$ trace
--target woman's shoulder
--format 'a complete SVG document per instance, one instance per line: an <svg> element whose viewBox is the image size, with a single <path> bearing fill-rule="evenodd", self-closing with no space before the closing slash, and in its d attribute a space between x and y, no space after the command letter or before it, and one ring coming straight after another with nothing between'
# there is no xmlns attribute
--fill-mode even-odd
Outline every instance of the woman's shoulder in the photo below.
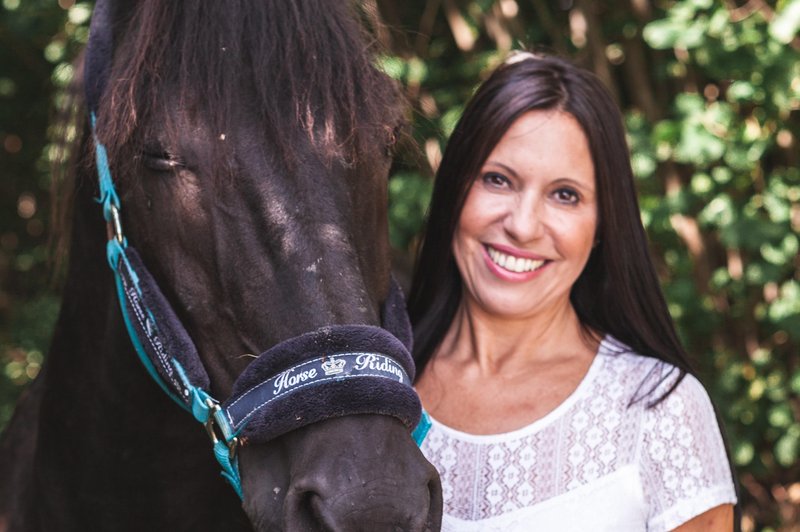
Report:
<svg viewBox="0 0 800 532"><path fill-rule="evenodd" d="M675 366L667 362L638 354L627 346L611 337L605 337L600 351L611 376L615 372L624 377L628 392L633 391L630 404L639 412L640 426L636 453L641 483L649 511L648 530L668 530L717 505L736 502L736 495L724 442L711 399L705 388L695 376L683 373Z"/></svg>
<svg viewBox="0 0 800 532"><path fill-rule="evenodd" d="M651 404L663 397L665 402L676 403L682 400L701 400L710 403L709 396L701 382L692 374L682 373L678 367L666 361L649 356L642 355L624 343L607 334L602 340L597 353L604 357L604 364L608 373L619 375L621 380L636 388L640 397L634 399L643 398L645 403ZM667 401L672 395L676 395L674 400Z"/></svg>
<svg viewBox="0 0 800 532"><path fill-rule="evenodd" d="M646 403L652 402L651 397L659 397L674 386L680 375L679 369L668 362L653 357L642 355L624 343L607 334L602 340L598 349L598 356L602 357L603 370L602 375L604 381L611 381L615 386L623 388L627 394L632 394L630 403L637 404L641 398ZM697 385L700 383L694 379Z"/></svg>
<svg viewBox="0 0 800 532"><path fill-rule="evenodd" d="M642 426L645 440L663 440L665 436L679 437L688 430L693 430L699 439L707 438L714 443L706 442L712 447L717 447L720 431L713 403L706 389L696 376L683 372L676 366L668 362L639 354L626 345L607 335L602 342L599 354L604 356L603 379L606 387L618 388L620 397L626 404L626 410L633 408L641 412Z"/></svg>
<svg viewBox="0 0 800 532"><path fill-rule="evenodd" d="M639 354L623 343L607 335L602 342L599 354L606 356L605 365L610 368L609 374L618 373L621 381L635 388L635 394L631 399L631 404L640 404L645 413L644 424L645 431L656 431L662 436L685 432L691 430L697 434L702 433L701 427L707 427L715 434L719 433L716 415L712 401L706 389L694 375L682 372L674 365L668 362Z"/></svg>

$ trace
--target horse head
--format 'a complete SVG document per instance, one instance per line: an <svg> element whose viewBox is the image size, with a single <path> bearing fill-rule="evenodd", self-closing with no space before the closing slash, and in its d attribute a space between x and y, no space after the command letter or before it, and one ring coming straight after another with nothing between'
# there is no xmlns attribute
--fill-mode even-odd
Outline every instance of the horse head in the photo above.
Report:
<svg viewBox="0 0 800 532"><path fill-rule="evenodd" d="M379 354L395 350L383 369L409 384L414 374L400 341L379 326L401 307L390 274L386 204L388 175L395 132L403 119L395 86L373 67L361 28L347 4L318 1L196 3L160 1L99 5L91 33L106 32L99 53L86 59L90 99L96 97L96 142L103 144L119 200L119 223L108 225L112 244L117 236L139 252L121 260L133 262L134 278L146 267L148 290L158 288L169 315L144 309L143 316L165 329L177 322L197 351L197 361L184 363L180 373L202 372L209 396L223 399L266 381L274 395L293 388L276 410L269 410L240 433L229 458L239 462L244 511L257 530L420 530L437 528L442 508L438 476L409 436L410 411L420 408L403 389L364 384L368 379L334 380L301 393L309 378L322 376L323 366L294 366L315 353L320 364L330 362L327 355L370 356L370 338L380 338ZM119 331L123 320L115 311L111 327ZM164 409L177 408L164 398ZM396 413L392 400L403 403ZM323 369L336 374L336 365Z"/></svg>

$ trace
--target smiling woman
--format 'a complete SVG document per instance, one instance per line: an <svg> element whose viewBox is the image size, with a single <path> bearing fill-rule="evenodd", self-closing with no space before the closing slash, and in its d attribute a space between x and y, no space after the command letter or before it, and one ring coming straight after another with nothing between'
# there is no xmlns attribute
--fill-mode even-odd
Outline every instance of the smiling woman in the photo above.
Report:
<svg viewBox="0 0 800 532"><path fill-rule="evenodd" d="M556 111L532 111L519 118L494 148L469 191L454 238L453 254L467 289L464 304L495 314L513 317L530 316L538 311L563 313L563 305L569 305L569 292L588 259L595 238L597 213L593 165L587 141L576 121L570 115Z"/></svg>
<svg viewBox="0 0 800 532"><path fill-rule="evenodd" d="M415 329L416 387L433 424L422 451L441 473L444 501L443 530L731 530L737 497L725 448L709 397L694 375L664 302L641 223L621 115L602 84L592 75L558 59L521 53L500 67L476 93L454 131L437 174L427 227L410 295L410 313Z"/></svg>

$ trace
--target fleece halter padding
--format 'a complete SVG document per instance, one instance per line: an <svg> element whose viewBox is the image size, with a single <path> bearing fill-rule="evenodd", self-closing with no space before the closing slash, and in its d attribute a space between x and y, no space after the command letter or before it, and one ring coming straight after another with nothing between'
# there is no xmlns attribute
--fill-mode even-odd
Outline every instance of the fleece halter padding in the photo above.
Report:
<svg viewBox="0 0 800 532"><path fill-rule="evenodd" d="M419 400L411 385L414 377L414 363L408 349L397 337L410 338L410 328L399 285L392 279L390 294L383 308L384 323L393 326L392 330L366 325L331 325L285 340L258 356L235 381L231 397L220 404L209 394L210 380L194 344L166 298L132 246L123 246L111 239L109 261L114 270L125 323L137 352L152 376L177 403L194 414L202 422L208 422L209 399L220 409L214 418L227 441L241 435L251 442L265 442L305 425L328 418L354 414L374 413L394 416L410 429L419 422L421 408Z"/></svg>
<svg viewBox="0 0 800 532"><path fill-rule="evenodd" d="M234 429L243 424L247 425L240 432L250 441L264 441L304 425L328 418L353 414L374 413L394 416L410 429L419 422L421 406L418 397L410 386L413 377L414 365L406 347L391 333L379 327L358 325L342 325L322 328L282 342L263 354L246 368L235 383L232 398L222 404Z"/></svg>

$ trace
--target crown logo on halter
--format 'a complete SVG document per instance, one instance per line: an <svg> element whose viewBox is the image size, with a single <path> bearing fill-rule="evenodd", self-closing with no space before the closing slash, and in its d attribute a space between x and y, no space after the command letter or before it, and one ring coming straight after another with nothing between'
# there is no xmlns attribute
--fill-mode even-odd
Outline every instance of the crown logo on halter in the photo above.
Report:
<svg viewBox="0 0 800 532"><path fill-rule="evenodd" d="M321 366L326 376L336 375L342 373L346 364L346 361L342 359L337 359L332 356L323 362Z"/></svg>

